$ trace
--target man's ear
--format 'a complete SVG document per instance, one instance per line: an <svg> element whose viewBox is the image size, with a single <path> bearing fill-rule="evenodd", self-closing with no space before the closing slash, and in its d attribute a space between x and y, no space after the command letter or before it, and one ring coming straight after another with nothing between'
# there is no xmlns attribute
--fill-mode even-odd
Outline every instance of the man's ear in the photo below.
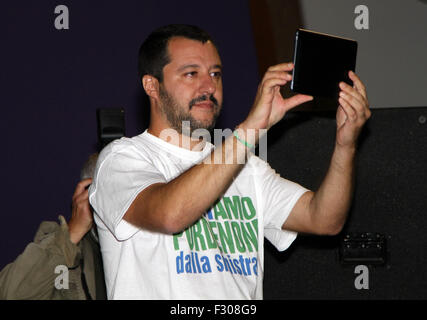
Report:
<svg viewBox="0 0 427 320"><path fill-rule="evenodd" d="M153 76L149 75L144 75L142 79L142 84L145 91L148 96L154 98L158 98L159 96L159 83L158 79Z"/></svg>

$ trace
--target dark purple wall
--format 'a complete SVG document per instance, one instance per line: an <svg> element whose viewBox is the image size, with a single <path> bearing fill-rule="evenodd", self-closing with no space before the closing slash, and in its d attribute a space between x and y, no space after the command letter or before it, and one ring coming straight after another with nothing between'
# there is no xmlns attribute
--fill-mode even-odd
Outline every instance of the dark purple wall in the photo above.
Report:
<svg viewBox="0 0 427 320"><path fill-rule="evenodd" d="M211 33L218 45L224 66L224 90L225 100L223 113L219 121L220 128L232 128L245 117L252 103L258 83L257 65L247 1L162 1L156 0L98 1L1 1L0 6L0 36L1 129L3 140L1 155L1 181L0 268L13 260L32 239L40 222L44 220L56 220L60 213L69 219L71 199L75 186L79 179L80 168L89 154L96 151L97 137L96 108L123 107L126 113L126 136L136 135L143 130L141 89L137 75L137 51L144 38L156 27L171 23L185 23L198 25ZM70 30L56 30L54 26L55 15L54 10L57 5L67 5L70 16Z"/></svg>

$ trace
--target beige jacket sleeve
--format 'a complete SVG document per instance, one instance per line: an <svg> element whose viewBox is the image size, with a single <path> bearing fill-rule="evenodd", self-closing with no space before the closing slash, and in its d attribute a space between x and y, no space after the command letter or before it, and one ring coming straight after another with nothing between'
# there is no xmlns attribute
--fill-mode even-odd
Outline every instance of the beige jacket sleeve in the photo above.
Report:
<svg viewBox="0 0 427 320"><path fill-rule="evenodd" d="M0 273L0 299L41 299L54 299L61 295L55 287L55 280L60 274L58 266L66 266L68 269L79 268L81 253L79 247L71 242L70 239L67 224L63 216L59 216L60 224L53 222L42 222L32 243L28 244L23 253L19 255L15 261L7 265Z"/></svg>

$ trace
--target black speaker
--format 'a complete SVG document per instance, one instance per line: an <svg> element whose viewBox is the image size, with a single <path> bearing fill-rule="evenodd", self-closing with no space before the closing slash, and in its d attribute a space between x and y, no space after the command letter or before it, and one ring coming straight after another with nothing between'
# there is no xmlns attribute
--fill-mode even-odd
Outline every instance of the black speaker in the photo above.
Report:
<svg viewBox="0 0 427 320"><path fill-rule="evenodd" d="M98 135L98 142L99 144L98 149L100 150L113 140L118 139L125 136L125 127L124 108L98 108L97 111Z"/></svg>
<svg viewBox="0 0 427 320"><path fill-rule="evenodd" d="M341 233L336 236L326 236L300 235L286 252L279 253L266 240L264 292L264 299L427 299L427 171L427 107L415 108L372 109L372 115L361 133L356 163L356 176L354 197L347 221ZM273 168L284 177L299 183L315 191L319 186L328 168L334 145L336 127L335 112L296 112L289 114L268 133L268 161ZM365 266L362 270L357 265Z"/></svg>

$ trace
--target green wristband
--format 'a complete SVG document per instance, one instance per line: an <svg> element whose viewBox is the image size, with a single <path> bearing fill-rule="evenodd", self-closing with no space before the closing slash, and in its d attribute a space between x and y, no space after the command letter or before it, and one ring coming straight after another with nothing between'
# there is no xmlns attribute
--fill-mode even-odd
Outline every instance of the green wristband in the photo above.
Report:
<svg viewBox="0 0 427 320"><path fill-rule="evenodd" d="M238 136L237 130L234 130L233 134L236 138L236 139L247 147L254 150L255 146L242 139Z"/></svg>

